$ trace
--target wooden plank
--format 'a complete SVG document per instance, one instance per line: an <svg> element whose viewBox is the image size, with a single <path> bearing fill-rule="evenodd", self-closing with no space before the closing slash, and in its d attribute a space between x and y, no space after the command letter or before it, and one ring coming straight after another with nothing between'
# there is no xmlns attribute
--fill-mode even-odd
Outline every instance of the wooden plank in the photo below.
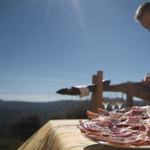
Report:
<svg viewBox="0 0 150 150"><path fill-rule="evenodd" d="M95 90L96 91L92 92L91 103L91 111L93 112L97 112L98 107L99 108L102 108L102 97L103 85L102 81L103 77L103 72L102 71L98 71L97 73L97 77L96 75L93 75L93 81L91 82L95 83L96 87L95 86Z"/></svg>
<svg viewBox="0 0 150 150"><path fill-rule="evenodd" d="M103 86L102 82L103 78L103 72L102 71L98 71L97 76L96 88L97 100L97 108L102 108L102 98Z"/></svg>
<svg viewBox="0 0 150 150"><path fill-rule="evenodd" d="M91 111L93 112L97 112L96 99L97 99L96 96L95 91L92 92L91 101ZM98 76L94 75L92 77L92 83L95 84L96 84L96 81L97 77Z"/></svg>
<svg viewBox="0 0 150 150"><path fill-rule="evenodd" d="M133 105L133 99L131 95L127 94L125 95L127 95L126 102L126 107L132 107Z"/></svg>

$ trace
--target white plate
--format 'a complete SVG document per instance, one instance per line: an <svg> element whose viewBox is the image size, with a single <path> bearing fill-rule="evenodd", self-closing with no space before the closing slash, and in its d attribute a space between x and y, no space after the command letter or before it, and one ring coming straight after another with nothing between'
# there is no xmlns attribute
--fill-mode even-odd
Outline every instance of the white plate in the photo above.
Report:
<svg viewBox="0 0 150 150"><path fill-rule="evenodd" d="M120 145L120 146L112 143L100 141L94 141L96 142L103 145L117 148L122 148L135 149L150 149L150 145L146 146L126 146ZM88 139L93 141L93 140L89 138L83 133L81 134ZM119 143L118 142L118 144L119 144Z"/></svg>
<svg viewBox="0 0 150 150"><path fill-rule="evenodd" d="M97 142L103 145L114 147L118 148L122 148L135 149L150 149L150 146L127 146L119 145L121 146L117 145L107 142L99 141Z"/></svg>

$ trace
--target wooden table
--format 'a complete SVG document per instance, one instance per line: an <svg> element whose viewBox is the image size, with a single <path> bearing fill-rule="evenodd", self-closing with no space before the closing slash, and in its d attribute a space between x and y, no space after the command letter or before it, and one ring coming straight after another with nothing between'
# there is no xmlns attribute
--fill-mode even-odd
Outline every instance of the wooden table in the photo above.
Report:
<svg viewBox="0 0 150 150"><path fill-rule="evenodd" d="M79 119L77 120L51 120L48 122L31 137L17 149L20 150L120 150L122 149L120 148L116 148L105 146L98 144L97 143L86 138L82 135L80 131L77 127L79 124ZM124 148L121 150L128 150Z"/></svg>

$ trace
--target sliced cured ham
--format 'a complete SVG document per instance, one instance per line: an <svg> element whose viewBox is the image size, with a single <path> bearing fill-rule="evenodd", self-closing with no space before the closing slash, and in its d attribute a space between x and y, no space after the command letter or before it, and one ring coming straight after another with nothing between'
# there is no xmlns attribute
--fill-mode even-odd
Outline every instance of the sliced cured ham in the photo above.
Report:
<svg viewBox="0 0 150 150"><path fill-rule="evenodd" d="M86 121L79 120L80 126L78 127L83 135L94 141L111 143L116 145L127 146L142 146L149 145L150 147L150 106L135 106L133 107L125 108L120 110L116 110L112 112L98 108L98 112L96 113L90 112L92 111L87 111L88 120Z"/></svg>

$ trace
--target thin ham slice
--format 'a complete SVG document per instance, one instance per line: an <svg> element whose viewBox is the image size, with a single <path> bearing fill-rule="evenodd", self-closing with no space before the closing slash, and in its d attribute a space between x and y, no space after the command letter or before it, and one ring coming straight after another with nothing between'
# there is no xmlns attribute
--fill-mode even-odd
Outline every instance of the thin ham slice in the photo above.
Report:
<svg viewBox="0 0 150 150"><path fill-rule="evenodd" d="M116 110L112 112L98 108L98 113L94 113L90 111L87 111L87 115L89 120L85 121L79 120L80 125L78 128L79 128L82 134L88 138L92 140L97 141L100 143L103 142L107 142L115 145L126 146L142 146L146 145L150 146L150 106L133 106L135 107L123 108L125 109Z"/></svg>
<svg viewBox="0 0 150 150"><path fill-rule="evenodd" d="M109 111L99 108L98 109L98 114L102 116L109 116L109 114L110 116Z"/></svg>

